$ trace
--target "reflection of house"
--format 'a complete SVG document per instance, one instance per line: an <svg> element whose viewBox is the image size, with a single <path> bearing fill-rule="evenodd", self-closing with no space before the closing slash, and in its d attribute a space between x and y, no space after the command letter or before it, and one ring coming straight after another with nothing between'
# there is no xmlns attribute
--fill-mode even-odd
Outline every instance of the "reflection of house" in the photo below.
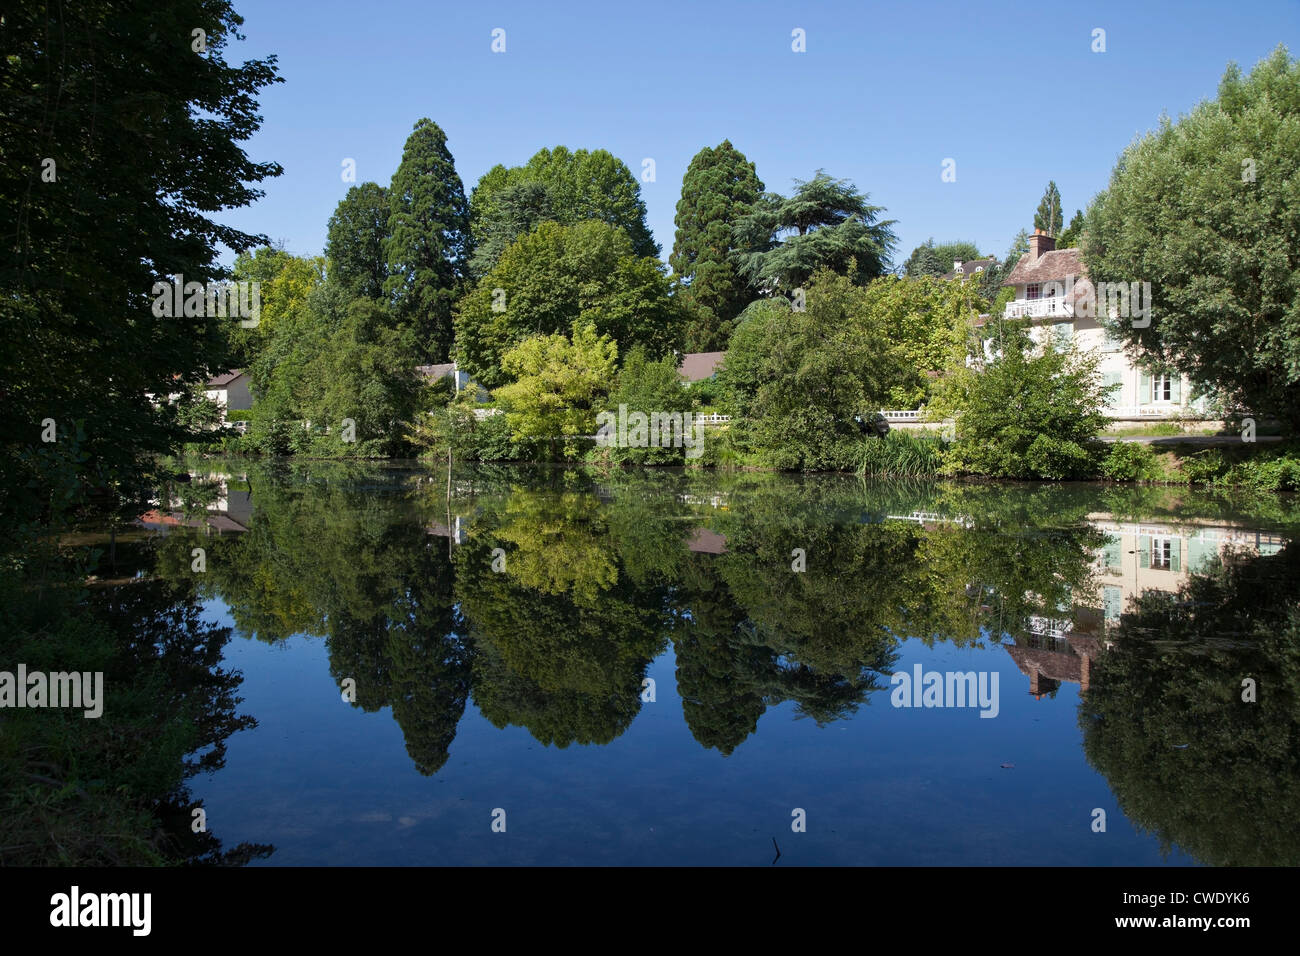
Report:
<svg viewBox="0 0 1300 956"><path fill-rule="evenodd" d="M1218 524L1187 522L1175 527L1158 523L1116 522L1111 515L1095 514L1088 517L1091 524L1106 534L1107 542L1097 553L1094 566L1099 578L1099 608L1076 604L1060 613L1070 615L1061 619L1034 617L1025 622L1027 634L1017 638L1014 645L1002 644L1030 682L1030 692L1037 697L1052 693L1064 682L1079 683L1081 692L1088 691L1090 663L1109 644L1104 637L1107 628L1118 624L1127 604L1145 591L1176 592L1193 574L1204 573L1218 562L1230 560L1230 551L1241 550L1250 554L1271 555L1284 548L1287 539L1276 534Z"/></svg>
<svg viewBox="0 0 1300 956"><path fill-rule="evenodd" d="M1109 395L1107 414L1114 419L1145 419L1199 414L1203 402L1193 400L1193 387L1185 375L1152 373L1134 366L1118 339L1109 333L1098 317L1102 315L1116 316L1116 321L1151 322L1150 313L1139 316L1139 311L1150 306L1149 288L1137 283L1137 295L1132 289L1094 290L1095 309L1083 309L1084 293L1091 288L1079 248L1055 250L1055 239L1038 229L1029 242L1030 250L1021 257L1002 285L1015 287L1015 299L1007 304L1003 319L1028 319L1031 323L1031 336L1038 342L1053 340L1063 345L1073 344L1098 356L1103 385L1118 385Z"/></svg>

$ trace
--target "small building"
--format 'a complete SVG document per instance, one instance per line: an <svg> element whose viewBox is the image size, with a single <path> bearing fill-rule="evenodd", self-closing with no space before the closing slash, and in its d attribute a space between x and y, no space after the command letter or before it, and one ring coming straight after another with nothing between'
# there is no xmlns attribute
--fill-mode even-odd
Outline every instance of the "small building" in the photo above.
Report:
<svg viewBox="0 0 1300 956"><path fill-rule="evenodd" d="M475 393L475 400L480 403L486 402L491 398L486 389L471 380L468 372L459 369L457 362L416 366L415 371L431 384L443 378L449 378L453 381L454 392L458 397L462 391L473 389Z"/></svg>
<svg viewBox="0 0 1300 956"><path fill-rule="evenodd" d="M954 260L952 271L944 274L942 278L949 280L959 278L963 281L971 277L979 275L996 264L996 258L987 258L968 261Z"/></svg>
<svg viewBox="0 0 1300 956"><path fill-rule="evenodd" d="M1103 386L1119 386L1110 392L1105 413L1113 419L1192 418L1203 414L1204 399L1197 396L1192 382L1185 376L1172 372L1151 372L1134 364L1120 339L1109 332L1100 315L1110 308L1108 298L1094 294L1095 307L1086 314L1075 306L1082 301L1081 290L1092 289L1079 248L1056 250L1055 238L1038 229L1029 240L1029 251L1022 255L1001 285L1015 288L1015 299L1007 304L1001 319L1028 319L1031 324L1030 335L1037 343L1053 340L1064 347L1072 343L1080 349L1097 354ZM1131 304L1125 297L1125 309Z"/></svg>
<svg viewBox="0 0 1300 956"><path fill-rule="evenodd" d="M227 411L244 411L252 408L252 398L248 374L242 370L236 369L208 379L205 388L205 396L220 405L223 421Z"/></svg>

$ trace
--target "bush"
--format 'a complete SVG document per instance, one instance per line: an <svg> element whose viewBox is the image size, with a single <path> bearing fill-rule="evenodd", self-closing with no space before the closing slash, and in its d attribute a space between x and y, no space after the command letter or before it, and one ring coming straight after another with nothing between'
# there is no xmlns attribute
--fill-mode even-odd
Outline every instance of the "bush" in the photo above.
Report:
<svg viewBox="0 0 1300 956"><path fill-rule="evenodd" d="M883 439L873 438L866 439L862 445L857 473L865 477L932 477L937 475L941 468L944 442L938 436L927 434L917 434L894 430Z"/></svg>
<svg viewBox="0 0 1300 956"><path fill-rule="evenodd" d="M1148 445L1134 442L1116 442L1111 445L1108 453L1101 463L1100 469L1103 477L1112 481L1131 482L1157 479L1160 475L1160 470L1155 454Z"/></svg>

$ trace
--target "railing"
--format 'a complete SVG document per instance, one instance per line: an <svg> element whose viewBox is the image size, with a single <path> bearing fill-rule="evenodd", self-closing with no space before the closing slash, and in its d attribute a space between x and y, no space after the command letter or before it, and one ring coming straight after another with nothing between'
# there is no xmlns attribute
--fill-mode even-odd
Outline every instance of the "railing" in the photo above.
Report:
<svg viewBox="0 0 1300 956"><path fill-rule="evenodd" d="M1189 410L1180 405L1142 405L1138 406L1122 406L1108 407L1103 410L1106 416L1112 418L1181 418L1188 414Z"/></svg>
<svg viewBox="0 0 1300 956"><path fill-rule="evenodd" d="M1004 318L1020 318L1024 317L1037 318L1055 316L1073 317L1073 306L1065 296L1058 296L1029 300L1015 300L1007 303Z"/></svg>
<svg viewBox="0 0 1300 956"><path fill-rule="evenodd" d="M707 425L715 425L727 423L731 421L731 415L713 414L706 415L698 415L694 418L695 422Z"/></svg>
<svg viewBox="0 0 1300 956"><path fill-rule="evenodd" d="M878 411L887 421L894 422L917 422L921 421L924 413L924 409L910 410L886 410L882 409Z"/></svg>

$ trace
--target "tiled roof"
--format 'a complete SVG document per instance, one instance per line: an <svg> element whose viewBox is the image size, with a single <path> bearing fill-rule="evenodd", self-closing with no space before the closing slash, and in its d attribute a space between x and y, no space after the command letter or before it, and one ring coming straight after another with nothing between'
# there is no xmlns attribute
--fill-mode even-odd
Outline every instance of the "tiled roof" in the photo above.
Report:
<svg viewBox="0 0 1300 956"><path fill-rule="evenodd" d="M455 363L416 366L416 372L427 378L438 379L451 374L455 368Z"/></svg>
<svg viewBox="0 0 1300 956"><path fill-rule="evenodd" d="M680 374L691 382L700 381L712 377L717 371L726 353L721 351L714 352L690 353L682 354L679 369Z"/></svg>
<svg viewBox="0 0 1300 956"><path fill-rule="evenodd" d="M980 270L986 269L995 264L996 260L992 258L987 258L968 261L963 261L961 270L962 274L967 277L974 275ZM945 279L950 280L956 277L957 272L953 269L941 277Z"/></svg>
<svg viewBox="0 0 1300 956"><path fill-rule="evenodd" d="M230 383L244 374L242 370L237 369L215 376L208 380L207 387L211 389L221 388L226 386Z"/></svg>
<svg viewBox="0 0 1300 956"><path fill-rule="evenodd" d="M1024 253L1012 271L1003 282L1002 286L1009 286L1050 281L1063 281L1071 276L1079 277L1087 274L1078 247L1045 252L1036 260L1031 260L1031 253Z"/></svg>

